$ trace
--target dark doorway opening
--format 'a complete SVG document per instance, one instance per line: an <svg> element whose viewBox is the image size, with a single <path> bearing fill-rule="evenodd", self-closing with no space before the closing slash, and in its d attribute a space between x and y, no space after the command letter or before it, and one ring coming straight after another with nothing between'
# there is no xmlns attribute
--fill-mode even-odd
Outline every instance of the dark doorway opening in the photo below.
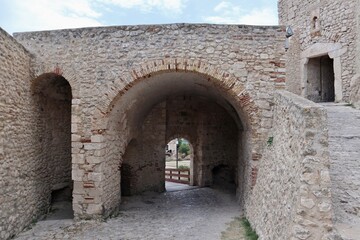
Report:
<svg viewBox="0 0 360 240"><path fill-rule="evenodd" d="M307 67L307 98L315 102L331 102L335 101L335 89L334 85L335 81L334 73L333 60L328 55L309 59Z"/></svg>
<svg viewBox="0 0 360 240"><path fill-rule="evenodd" d="M224 164L220 164L220 165L215 166L212 170L213 188L220 188L233 191L235 192L236 191L235 174L236 176L235 170L234 168Z"/></svg>
<svg viewBox="0 0 360 240"><path fill-rule="evenodd" d="M64 219L73 219L74 215L72 208L72 190L73 190L71 186L69 186L59 189L53 190L51 194L51 205L49 211L50 213L52 213L47 216L47 220Z"/></svg>
<svg viewBox="0 0 360 240"><path fill-rule="evenodd" d="M63 77L53 73L45 73L34 79L32 87L34 97L37 107L39 130L41 130L39 137L39 142L41 142L42 154L37 163L39 171L36 177L40 179L44 187L40 190L44 200L42 211L48 213L46 219L62 219L73 218L72 197L73 183L71 175L72 167L71 144L71 111L72 93L70 83Z"/></svg>

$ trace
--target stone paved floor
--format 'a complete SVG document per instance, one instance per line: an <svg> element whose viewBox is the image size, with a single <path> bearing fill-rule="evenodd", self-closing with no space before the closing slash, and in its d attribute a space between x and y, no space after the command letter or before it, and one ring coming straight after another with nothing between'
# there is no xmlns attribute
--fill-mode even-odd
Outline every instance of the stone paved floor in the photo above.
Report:
<svg viewBox="0 0 360 240"><path fill-rule="evenodd" d="M344 104L327 103L323 104L327 110L328 116L329 142L329 150L331 161L330 169L332 182L332 193L334 209L335 226L344 239L360 239L360 111Z"/></svg>
<svg viewBox="0 0 360 240"><path fill-rule="evenodd" d="M145 240L178 239L211 240L220 239L222 231L226 230L232 220L241 215L240 208L236 201L234 194L209 188L198 188L189 190L168 192L161 194L150 193L139 196L123 198L120 215L105 222L79 222L75 223L71 220L47 220L38 222L32 229L22 233L16 238L17 240L34 239L82 239L86 240L109 239L140 239Z"/></svg>

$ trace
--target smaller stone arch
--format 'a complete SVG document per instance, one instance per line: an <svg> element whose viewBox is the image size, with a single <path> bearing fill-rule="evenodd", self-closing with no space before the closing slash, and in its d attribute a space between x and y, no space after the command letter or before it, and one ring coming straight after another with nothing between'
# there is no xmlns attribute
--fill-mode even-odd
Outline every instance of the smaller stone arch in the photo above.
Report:
<svg viewBox="0 0 360 240"><path fill-rule="evenodd" d="M172 140L178 138L183 138L189 141L190 142L194 142L195 140L192 136L186 133L178 133L174 134L166 136L165 142L167 143Z"/></svg>
<svg viewBox="0 0 360 240"><path fill-rule="evenodd" d="M35 95L41 93L50 96L50 94L52 94L51 98L52 97L60 97L59 95L63 94L66 97L71 98L73 97L71 84L70 83L66 78L61 75L54 73L48 72L50 73L44 73L33 79L32 78L31 85L31 91L33 95ZM54 92L50 93L48 88L51 87L60 88L57 90L64 91L62 92ZM66 88L68 89L63 89Z"/></svg>
<svg viewBox="0 0 360 240"><path fill-rule="evenodd" d="M186 140L189 142L190 152L190 181L189 185L193 186L195 185L194 176L194 161L196 161L195 150L194 146L195 140L191 135L187 134L180 133L178 134L174 134L170 136L167 136L165 142L166 143L168 144L172 140L181 138Z"/></svg>
<svg viewBox="0 0 360 240"><path fill-rule="evenodd" d="M73 218L72 207L72 194L73 186L71 173L72 169L71 132L71 114L72 90L69 82L63 76L53 73L44 73L36 78L32 79L30 88L32 93L32 99L34 107L34 111L37 122L36 136L40 144L41 153L34 164L40 171L36 173L36 178L41 179L42 187L37 191L41 192L44 202L39 204L44 206L45 211L58 205L66 206L66 213L68 209L69 215L65 217Z"/></svg>
<svg viewBox="0 0 360 240"><path fill-rule="evenodd" d="M75 99L79 99L81 98L80 91L80 84L78 80L78 74L75 69L66 65L52 64L49 65L45 67L44 67L42 72L38 74L37 75L31 82L32 85L36 82L47 77L49 77L54 76L52 77L59 76L65 78L71 87L72 93L72 98Z"/></svg>

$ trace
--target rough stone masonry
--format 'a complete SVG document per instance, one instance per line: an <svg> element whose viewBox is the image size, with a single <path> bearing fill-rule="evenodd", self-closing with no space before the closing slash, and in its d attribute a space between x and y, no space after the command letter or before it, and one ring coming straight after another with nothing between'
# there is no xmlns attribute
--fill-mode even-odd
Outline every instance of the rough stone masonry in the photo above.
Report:
<svg viewBox="0 0 360 240"><path fill-rule="evenodd" d="M322 107L285 91L284 27L191 24L107 27L21 33L14 34L14 39L1 29L0 56L0 113L0 238L8 239L48 211L54 192L71 188L75 220L105 218L117 212L123 191L136 193L147 190L164 191L164 148L167 140L175 136L190 138L194 147L194 184L201 186L212 186L214 169L220 166L231 170L239 203L263 239L325 239L332 234L332 210L328 174L327 132L323 122L327 120ZM121 182L129 179L128 189L121 189ZM280 219L286 223L281 228L277 225ZM273 145L269 146L269 139L274 139ZM180 106L177 113L173 106ZM269 147L276 150L275 156ZM126 166L129 171L121 171Z"/></svg>

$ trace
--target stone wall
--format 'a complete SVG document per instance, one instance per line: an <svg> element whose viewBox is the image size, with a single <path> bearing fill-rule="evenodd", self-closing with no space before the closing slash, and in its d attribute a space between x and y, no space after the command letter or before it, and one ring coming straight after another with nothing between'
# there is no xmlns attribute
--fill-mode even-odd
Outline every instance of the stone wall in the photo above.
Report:
<svg viewBox="0 0 360 240"><path fill-rule="evenodd" d="M43 166L48 178L44 184L50 184L52 190L59 190L68 187L72 190L71 169L72 160L71 162L71 88L68 82L62 77L55 74L46 74L33 80L32 85L32 90L35 106L40 113L37 120L37 126L42 133L39 140L42 145L42 150L44 161Z"/></svg>
<svg viewBox="0 0 360 240"><path fill-rule="evenodd" d="M241 198L245 199L250 195L251 173L261 159L264 142L272 123L267 120L272 116L271 107L274 90L285 85L283 53L284 28L279 27L191 24L171 24L164 25L107 27L24 33L16 33L14 37L26 47L35 57L34 70L36 75L48 72L60 72L69 82L73 92L72 109L72 177L74 181L73 204L76 218L100 217L108 215L117 208L120 200L120 183L119 164L127 145L136 134L136 130L150 108L165 100L166 96L184 92L202 94L216 101L227 101L235 110L243 125L244 131L239 157L246 166L241 175Z"/></svg>
<svg viewBox="0 0 360 240"><path fill-rule="evenodd" d="M230 184L235 185L238 160L238 137L239 131L235 121L225 109L216 103L203 97L195 96L173 96L168 98L163 102L154 107L145 119L137 135L128 145L122 158L121 168L125 168L121 171L121 184L125 195L131 195L147 191L152 191L161 192L165 190L165 143L177 137L183 137L189 140L193 147L194 152L193 167L193 184L200 186L209 186L213 184L213 169L217 167L222 171L223 177L223 185Z"/></svg>
<svg viewBox="0 0 360 240"><path fill-rule="evenodd" d="M360 3L358 0L357 3L355 7L356 18L357 30L356 34L357 34L356 40L357 52L356 56L360 56L360 24ZM360 65L360 58L358 57L356 58L357 66L357 73L359 73Z"/></svg>
<svg viewBox="0 0 360 240"><path fill-rule="evenodd" d="M166 110L167 114L166 129L166 142L176 137L183 137L189 140L193 147L194 153L193 165L194 185L203 186L211 186L213 183L213 169L218 166L228 166L233 172L230 171L228 174L233 176L231 180L235 182L235 177L238 161L237 151L239 130L236 121L228 111L212 100L203 97L195 96L180 96L176 97L171 97L167 99L167 106ZM233 110L232 115L237 114Z"/></svg>
<svg viewBox="0 0 360 240"><path fill-rule="evenodd" d="M357 19L356 10L357 0L328 0L324 1L310 0L306 1L288 0L278 0L280 24L293 27L294 35L290 39L290 47L286 55L287 59L286 67L287 73L287 89L299 95L306 96L306 86L307 82L306 75L306 69L309 58L325 55L329 55L334 61L336 101L349 101L351 92L350 82L353 77L356 73L356 53L357 31L355 27L357 23Z"/></svg>
<svg viewBox="0 0 360 240"><path fill-rule="evenodd" d="M35 79L31 69L32 58L30 53L26 50L9 35L0 29L0 60L1 64L0 79L0 198L0 239L6 239L18 233L32 222L36 221L38 217L48 211L51 200L51 191L67 187L72 188L71 181L70 113L71 95L71 89L67 88L69 92L66 99L62 98L62 92L60 88L54 88L46 83L49 79L58 80L63 77L49 75ZM67 84L66 80L62 80Z"/></svg>
<svg viewBox="0 0 360 240"><path fill-rule="evenodd" d="M356 10L356 21L357 23L356 28L357 32L356 43L357 50L356 55L356 75L351 79L351 83L350 85L351 89L350 102L358 109L360 109L360 56L360 6L360 1L357 1Z"/></svg>
<svg viewBox="0 0 360 240"><path fill-rule="evenodd" d="M257 182L250 200L246 206L246 214L254 227L262 239L324 239L332 232L332 221L331 190L329 170L328 139L326 124L327 120L326 111L320 106L289 92L284 91L276 93L274 103L274 126L270 135L273 139L269 139L263 158L259 166Z"/></svg>
<svg viewBox="0 0 360 240"><path fill-rule="evenodd" d="M37 141L38 137L41 133L36 127L36 111L34 107L34 103L31 99L30 84L30 80L33 75L30 69L31 55L9 35L0 28L0 113L0 211L0 239L6 239L18 233L35 218L41 213L41 209L44 205L41 195L45 186L42 187L41 176L36 176L37 170L41 168L37 160L41 154L41 143Z"/></svg>
<svg viewBox="0 0 360 240"><path fill-rule="evenodd" d="M125 163L127 170L124 177L123 171L121 171L121 181L122 191L125 190L128 195L132 195L147 191L161 192L165 191L165 152L166 116L166 103L164 102L154 107L144 121L139 131L139 133L132 141L136 142L136 146L128 146L122 160L121 169ZM127 186L123 185L124 180L128 182Z"/></svg>

